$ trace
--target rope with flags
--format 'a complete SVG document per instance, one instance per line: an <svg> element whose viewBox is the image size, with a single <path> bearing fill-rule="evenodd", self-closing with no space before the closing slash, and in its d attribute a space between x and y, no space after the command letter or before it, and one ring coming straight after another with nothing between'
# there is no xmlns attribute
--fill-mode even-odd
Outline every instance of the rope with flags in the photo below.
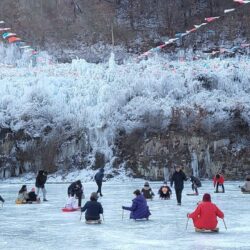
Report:
<svg viewBox="0 0 250 250"><path fill-rule="evenodd" d="M186 30L186 32L180 33L175 34L175 38L171 38L163 44L149 50L140 55L139 58L142 58L147 56L155 52L159 52L160 51L164 48L175 43L177 41L190 34L191 33L195 32L202 27L207 25L212 22L216 21L222 17L220 16L216 16L214 17L206 17L204 22L198 25L194 25L194 28L190 29L191 30ZM249 4L250 2L250 0L234 0L232 1L241 5ZM237 9L234 8L230 8L232 9L225 9L224 12L225 15L229 13L233 12Z"/></svg>
<svg viewBox="0 0 250 250"><path fill-rule="evenodd" d="M24 53L30 53L31 57L32 55L36 55L38 52L25 42L19 37L18 37L16 33L9 32L11 31L11 28L7 27L5 27L3 25L5 25L5 21L1 20L0 22L0 32L2 39L6 41L10 44L16 44L17 47L19 47L19 49L23 50Z"/></svg>

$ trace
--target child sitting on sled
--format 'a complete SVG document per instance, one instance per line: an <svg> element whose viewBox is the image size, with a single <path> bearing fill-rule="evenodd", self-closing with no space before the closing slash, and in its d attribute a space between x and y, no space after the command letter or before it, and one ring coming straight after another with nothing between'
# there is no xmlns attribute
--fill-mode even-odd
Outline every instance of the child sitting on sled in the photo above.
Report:
<svg viewBox="0 0 250 250"><path fill-rule="evenodd" d="M167 185L167 182L164 182L163 186L161 186L158 192L160 198L163 199L170 199L171 194L172 196L172 192L171 188Z"/></svg>
<svg viewBox="0 0 250 250"><path fill-rule="evenodd" d="M78 207L78 201L73 193L71 193L68 198L66 203L65 208L70 209L77 209Z"/></svg>

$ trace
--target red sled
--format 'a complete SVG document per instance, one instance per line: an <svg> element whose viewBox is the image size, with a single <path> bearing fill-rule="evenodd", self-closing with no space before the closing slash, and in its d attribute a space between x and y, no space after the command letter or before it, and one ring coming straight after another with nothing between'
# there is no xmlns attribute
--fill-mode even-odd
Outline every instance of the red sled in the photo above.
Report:
<svg viewBox="0 0 250 250"><path fill-rule="evenodd" d="M71 212L80 211L80 208L62 208L62 212Z"/></svg>

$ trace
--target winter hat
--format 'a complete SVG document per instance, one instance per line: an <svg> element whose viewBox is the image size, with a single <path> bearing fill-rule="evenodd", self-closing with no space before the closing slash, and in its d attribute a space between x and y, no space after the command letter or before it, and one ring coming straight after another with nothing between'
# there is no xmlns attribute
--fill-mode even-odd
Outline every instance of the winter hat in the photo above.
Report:
<svg viewBox="0 0 250 250"><path fill-rule="evenodd" d="M218 174L216 174L216 179L219 179L220 177L220 175Z"/></svg>
<svg viewBox="0 0 250 250"><path fill-rule="evenodd" d="M99 199L98 198L98 194L96 192L92 192L90 198L92 201L95 200Z"/></svg>
<svg viewBox="0 0 250 250"><path fill-rule="evenodd" d="M144 186L147 187L149 187L149 183L147 182L145 182Z"/></svg>
<svg viewBox="0 0 250 250"><path fill-rule="evenodd" d="M206 193L203 195L203 201L206 202L211 202L211 198L210 194Z"/></svg>
<svg viewBox="0 0 250 250"><path fill-rule="evenodd" d="M140 191L141 190L136 189L138 190L136 190L132 193L135 194L137 196L141 194Z"/></svg>
<svg viewBox="0 0 250 250"><path fill-rule="evenodd" d="M35 192L35 188L33 187L31 190L31 192Z"/></svg>

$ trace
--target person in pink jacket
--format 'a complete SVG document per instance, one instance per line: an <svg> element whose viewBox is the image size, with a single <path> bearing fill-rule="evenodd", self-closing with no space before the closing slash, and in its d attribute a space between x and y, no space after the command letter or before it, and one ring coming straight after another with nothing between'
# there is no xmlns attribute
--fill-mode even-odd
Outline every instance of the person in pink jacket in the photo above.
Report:
<svg viewBox="0 0 250 250"><path fill-rule="evenodd" d="M206 193L203 197L203 201L199 203L198 207L197 207L193 213L187 214L188 218L192 218L195 228L200 229L211 230L215 230L217 226L218 220L217 222L217 217L221 218L222 219L224 218L224 214L216 205L211 202L211 198L210 194Z"/></svg>

